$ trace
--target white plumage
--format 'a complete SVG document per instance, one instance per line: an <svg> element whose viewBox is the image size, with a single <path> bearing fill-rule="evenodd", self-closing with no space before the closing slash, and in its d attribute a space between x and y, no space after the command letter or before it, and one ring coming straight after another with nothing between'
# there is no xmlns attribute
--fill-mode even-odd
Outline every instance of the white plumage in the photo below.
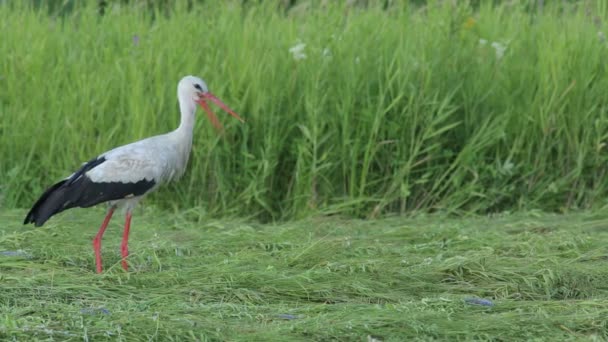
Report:
<svg viewBox="0 0 608 342"><path fill-rule="evenodd" d="M109 206L108 212L93 242L96 258L97 273L102 271L100 254L101 238L115 209L122 206L126 208L126 220L121 249L123 258L122 265L127 270L126 258L128 254L127 244L132 210L143 197L165 183L181 177L185 171L191 149L196 107L197 103L206 111L209 118L216 128L220 129L221 125L209 107L206 101L210 100L238 119L244 121L209 91L204 81L198 77L186 76L179 83L177 92L181 116L180 124L177 129L166 134L155 136L115 148L102 154L86 163L82 167L67 178L55 184L45 191L26 216L24 223L33 223L39 227L52 216L64 210L76 207L89 207L106 201Z"/></svg>

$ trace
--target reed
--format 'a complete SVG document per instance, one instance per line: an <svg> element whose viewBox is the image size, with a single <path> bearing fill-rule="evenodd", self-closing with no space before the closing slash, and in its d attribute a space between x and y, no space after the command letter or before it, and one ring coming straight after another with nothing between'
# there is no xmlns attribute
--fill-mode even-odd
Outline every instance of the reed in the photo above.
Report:
<svg viewBox="0 0 608 342"><path fill-rule="evenodd" d="M193 154L187 175L179 183L152 196L149 202L165 208L202 208L212 214L254 217L264 220L298 218L314 212L348 214L359 218L416 211L468 212L483 213L535 208L552 211L602 206L608 193L606 140L608 134L606 61L608 57L604 1L548 2L538 8L531 2L482 3L475 6L463 3L432 1L422 6L397 1L388 7L371 1L363 8L340 2L312 2L286 10L280 1L249 2L207 1L188 5L179 1L162 9L144 9L140 3L110 2L102 17L96 3L75 4L60 17L21 1L0 4L0 206L27 207L52 182L71 173L80 163L112 147L175 128L179 119L175 92L176 82L186 73L204 77L212 91L248 120L245 125L225 117L225 135L218 136L202 115L197 122ZM289 50L300 43L305 45L298 54Z"/></svg>

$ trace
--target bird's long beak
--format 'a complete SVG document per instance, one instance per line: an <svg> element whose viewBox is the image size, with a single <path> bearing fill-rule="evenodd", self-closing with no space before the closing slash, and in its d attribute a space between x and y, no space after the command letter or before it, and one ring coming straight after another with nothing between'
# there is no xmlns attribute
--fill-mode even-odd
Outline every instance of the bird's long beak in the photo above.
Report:
<svg viewBox="0 0 608 342"><path fill-rule="evenodd" d="M225 104L214 95L211 92L201 93L199 101L198 102L201 107L205 110L209 119L215 128L220 132L223 128L221 124L218 119L209 106L206 100L210 100L216 104L222 109L231 115L239 120L239 121L244 122L244 120L237 114Z"/></svg>

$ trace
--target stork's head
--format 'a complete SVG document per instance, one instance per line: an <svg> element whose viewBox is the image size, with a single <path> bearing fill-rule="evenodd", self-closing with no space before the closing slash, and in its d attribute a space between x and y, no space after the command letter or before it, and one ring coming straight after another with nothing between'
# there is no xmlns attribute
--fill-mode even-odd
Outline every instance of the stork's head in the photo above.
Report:
<svg viewBox="0 0 608 342"><path fill-rule="evenodd" d="M208 117L216 129L221 130L222 127L219 121L208 105L207 101L213 102L225 111L242 122L244 122L244 120L208 90L206 83L200 78L193 76L185 76L180 81L178 85L178 97L181 100L192 101L199 104L206 112Z"/></svg>

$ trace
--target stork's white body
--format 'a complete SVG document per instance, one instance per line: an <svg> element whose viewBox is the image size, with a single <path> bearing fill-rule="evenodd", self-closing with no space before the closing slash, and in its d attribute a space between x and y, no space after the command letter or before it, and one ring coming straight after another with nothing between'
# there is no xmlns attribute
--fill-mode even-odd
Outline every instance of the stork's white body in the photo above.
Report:
<svg viewBox="0 0 608 342"><path fill-rule="evenodd" d="M105 162L85 173L93 182L102 183L116 182L121 183L136 183L143 180L153 181L154 185L143 194L138 196L127 194L124 199L112 200L108 202L111 206L123 206L131 210L142 197L158 188L162 184L178 178L183 174L187 163L190 147L182 145L172 139L170 135L160 135L117 148L99 156L106 158Z"/></svg>
<svg viewBox="0 0 608 342"><path fill-rule="evenodd" d="M142 197L158 188L162 184L179 179L185 172L191 149L193 133L192 127L185 129L178 129L169 133L152 137L113 149L98 156L107 160L84 174L94 182L103 183L113 182L128 183L136 183L143 180L153 181L154 185L142 195L126 197L118 200L110 201L110 205L121 206L132 209Z"/></svg>
<svg viewBox="0 0 608 342"><path fill-rule="evenodd" d="M89 207L106 201L109 205L108 213L93 243L96 255L97 272L101 272L101 259L100 254L101 238L116 207L122 206L126 207L127 214L122 249L124 259L128 255L127 242L132 210L143 197L156 189L162 184L181 177L185 171L191 149L197 102L206 110L213 124L217 127L219 123L204 100L211 100L240 120L240 117L209 92L204 81L197 77L186 76L178 84L178 98L181 115L180 125L177 129L166 134L155 136L113 149L102 154L86 163L72 175L49 188L34 205L26 217L24 223L33 223L38 227L52 216L64 210L76 207ZM127 269L125 259L122 266Z"/></svg>

